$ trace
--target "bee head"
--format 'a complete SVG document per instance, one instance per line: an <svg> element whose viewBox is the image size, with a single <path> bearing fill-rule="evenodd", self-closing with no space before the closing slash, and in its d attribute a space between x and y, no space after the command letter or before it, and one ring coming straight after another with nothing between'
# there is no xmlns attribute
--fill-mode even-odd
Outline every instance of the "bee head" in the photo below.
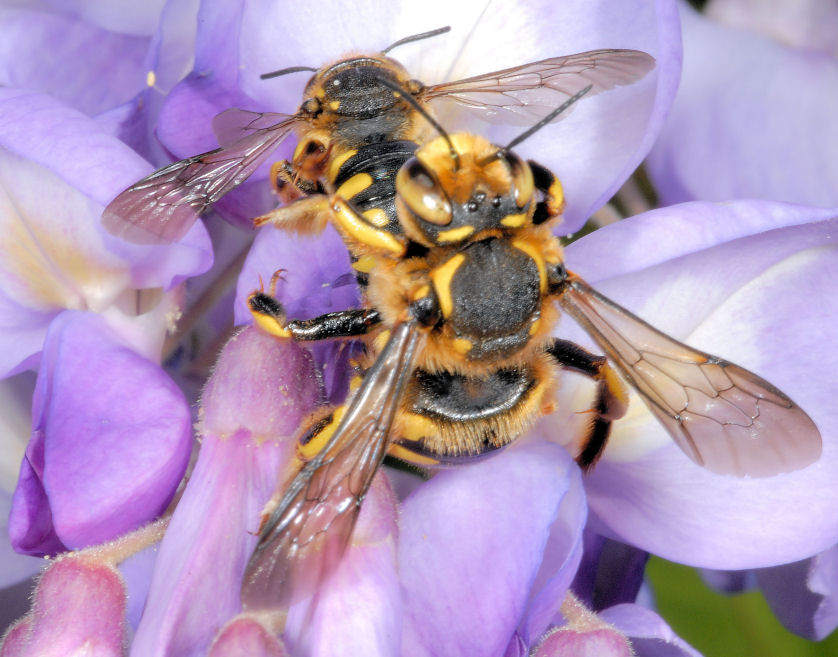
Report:
<svg viewBox="0 0 838 657"><path fill-rule="evenodd" d="M477 238L489 230L509 230L528 225L532 220L534 184L531 168L515 154L492 144L484 138L469 134L442 135L424 145L403 166L396 177L396 201L399 220L405 233L415 241L428 247L452 245Z"/></svg>

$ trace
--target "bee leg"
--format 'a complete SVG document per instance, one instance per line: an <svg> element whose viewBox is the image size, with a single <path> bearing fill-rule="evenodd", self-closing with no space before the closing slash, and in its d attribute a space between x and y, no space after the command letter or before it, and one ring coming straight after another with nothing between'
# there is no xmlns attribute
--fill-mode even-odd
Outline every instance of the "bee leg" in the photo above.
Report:
<svg viewBox="0 0 838 657"><path fill-rule="evenodd" d="M556 339L547 351L563 368L583 374L597 382L597 391L595 401L591 410L593 418L581 451L576 457L577 462L583 470L590 470L604 450L610 431L612 421L625 415L628 403L628 395L626 389L605 357L596 355L569 341Z"/></svg>
<svg viewBox="0 0 838 657"><path fill-rule="evenodd" d="M286 316L283 306L275 297L262 291L255 291L248 298L248 305L256 325L273 336L303 341L311 341L365 335L380 324L382 318L376 309L352 309L325 314L311 319L286 321Z"/></svg>
<svg viewBox="0 0 838 657"><path fill-rule="evenodd" d="M565 203L561 183L553 173L545 167L531 160L527 161L532 171L535 188L541 192L542 200L537 203L533 218L533 224L537 225L559 216L563 211Z"/></svg>
<svg viewBox="0 0 838 657"><path fill-rule="evenodd" d="M283 205L287 205L301 198L318 192L318 186L316 182L304 178L299 175L290 161L282 160L272 164L269 176L274 193L279 197Z"/></svg>
<svg viewBox="0 0 838 657"><path fill-rule="evenodd" d="M266 224L272 224L278 228L302 234L319 234L326 227L332 212L331 205L328 196L321 194L313 194L299 199L288 205L280 207L266 214L253 219L254 226L258 228Z"/></svg>

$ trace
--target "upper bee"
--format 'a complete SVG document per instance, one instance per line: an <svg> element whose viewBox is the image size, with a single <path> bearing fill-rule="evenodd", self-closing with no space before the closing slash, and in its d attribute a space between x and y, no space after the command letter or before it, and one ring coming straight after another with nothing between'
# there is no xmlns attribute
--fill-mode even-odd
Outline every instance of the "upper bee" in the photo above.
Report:
<svg viewBox="0 0 838 657"><path fill-rule="evenodd" d="M534 210L534 182L531 168L512 152L502 149L483 138L472 134L454 134L434 139L421 148L402 168L397 177L397 205L403 230L413 240L427 247L456 244L489 231L523 227L531 223Z"/></svg>
<svg viewBox="0 0 838 657"><path fill-rule="evenodd" d="M388 81L412 94L418 93L423 87L421 83L412 79L401 64L385 56L367 55L339 61L333 65L320 70L307 82L299 112L311 121L313 126L328 129L332 138L347 146L367 143L381 139L407 139L413 137L411 130L413 124L411 108L393 94L392 90L382 80Z"/></svg>

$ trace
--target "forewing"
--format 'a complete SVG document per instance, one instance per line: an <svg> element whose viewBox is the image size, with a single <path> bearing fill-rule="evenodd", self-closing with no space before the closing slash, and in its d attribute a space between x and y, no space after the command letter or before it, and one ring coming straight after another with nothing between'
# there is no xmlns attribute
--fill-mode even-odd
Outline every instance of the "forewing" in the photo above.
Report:
<svg viewBox="0 0 838 657"><path fill-rule="evenodd" d="M561 306L586 329L639 394L684 452L697 463L717 473L761 477L803 468L819 458L822 446L820 434L812 420L787 396L759 376L725 360L693 349L662 333L597 292L572 274L568 286L560 298Z"/></svg>
<svg viewBox="0 0 838 657"><path fill-rule="evenodd" d="M618 86L632 83L644 77L655 65L655 59L645 52L623 49L604 49L549 59L470 78L428 87L422 97L437 109L447 100L467 109L483 120L493 123L516 125L528 125L542 118L565 101L589 85L591 89L585 96L591 96Z"/></svg>
<svg viewBox="0 0 838 657"><path fill-rule="evenodd" d="M302 468L287 487L280 501L263 524L259 542L246 569L242 590L242 603L249 610L286 608L293 602L314 595L338 563L349 541L362 501L383 458L390 438L390 431L411 366L418 334L413 324L402 324L393 329L390 339L373 366L368 372L332 437L319 454Z"/></svg>
<svg viewBox="0 0 838 657"><path fill-rule="evenodd" d="M249 177L288 134L296 121L294 116L270 115L278 118L275 123L241 131L241 137L221 148L176 162L156 171L119 194L104 210L102 221L108 231L132 242L145 244L173 242L183 237L198 217L214 203ZM232 128L228 127L228 137Z"/></svg>

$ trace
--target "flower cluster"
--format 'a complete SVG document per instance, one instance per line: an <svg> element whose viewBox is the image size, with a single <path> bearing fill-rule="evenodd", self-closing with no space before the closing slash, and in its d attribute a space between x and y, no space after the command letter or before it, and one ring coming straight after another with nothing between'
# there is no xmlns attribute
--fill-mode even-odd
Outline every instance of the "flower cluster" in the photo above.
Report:
<svg viewBox="0 0 838 657"><path fill-rule="evenodd" d="M344 655L418 656L699 655L670 629L642 593L648 554L706 569L721 589L734 590L742 580L758 582L782 621L805 637L822 638L838 625L834 560L838 542L838 415L830 372L838 365L838 299L830 288L838 273L838 161L833 136L838 64L827 36L814 52L721 25L672 0L594 0L383 4L370 2L281 5L268 1L116 3L82 0L0 10L0 241L0 371L4 412L2 494L9 516L1 568L9 611L0 656L65 655L84 649L103 655ZM211 118L227 108L293 113L299 103L306 74L260 80L260 74L290 66L320 66L350 52L379 51L400 38L449 24L450 33L399 47L393 54L418 80L435 83L596 48L633 48L653 55L656 68L639 82L585 99L566 117L515 148L558 174L568 201L560 230L573 234L614 195L648 154L648 174L664 205L595 230L565 248L567 266L634 313L681 341L739 363L777 385L809 413L823 435L823 457L804 470L757 480L716 475L687 460L639 398L632 394L628 415L614 426L609 446L594 471L584 475L572 459L592 393L579 376L563 376L555 411L499 455L423 479L383 468L373 480L343 559L318 592L317 606L293 605L279 616L243 612L239 588L258 537L260 512L291 471L297 431L318 407L344 398L357 345L325 342L309 349L251 327L246 296L282 267L277 293L290 317L306 318L360 304L347 251L335 230L313 237L249 230L250 219L275 205L264 167L224 198L176 244L137 245L110 235L99 222L103 208L120 190L169 161L216 148ZM440 121L505 143L523 127L460 122L453 114ZM596 349L584 332L563 320L560 335ZM41 569L28 612L19 583ZM718 1L709 16L735 18L737 0ZM30 436L23 447L21 400L31 400ZM276 160L290 155L292 137L277 150ZM739 579L714 571L748 571Z"/></svg>

